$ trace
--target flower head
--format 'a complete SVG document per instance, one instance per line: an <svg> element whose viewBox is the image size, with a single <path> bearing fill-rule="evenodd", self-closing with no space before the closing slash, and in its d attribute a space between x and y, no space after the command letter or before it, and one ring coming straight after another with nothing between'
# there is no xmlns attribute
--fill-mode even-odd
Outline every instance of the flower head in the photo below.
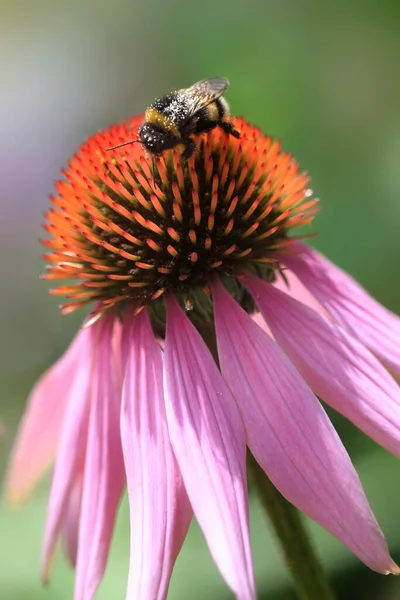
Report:
<svg viewBox="0 0 400 600"><path fill-rule="evenodd" d="M27 493L52 457L55 461L43 555L43 574L46 579L57 539L61 537L76 571L75 600L91 600L105 570L116 512L126 483L129 495L131 523L131 552L127 598L165 599L171 573L194 512L222 576L240 600L256 598L248 525L248 505L245 462L246 444L276 487L291 502L335 535L371 568L382 573L399 572L388 553L386 542L372 513L352 463L315 393L396 455L400 457L400 407L398 386L375 356L400 371L400 320L373 300L353 279L292 236L298 226L310 223L316 208L305 174L301 174L295 161L272 140L240 119L234 121L242 137L237 140L216 129L196 138L197 152L187 161L181 160L178 148L157 157L154 172L139 143L107 152L106 148L134 138L140 118L91 137L69 164L44 226L52 236L43 243L51 250L46 279L73 281L52 291L68 298L61 310L67 313L91 302L93 312L62 359L52 367L35 388L14 451L8 478L8 494L16 500Z"/></svg>
<svg viewBox="0 0 400 600"><path fill-rule="evenodd" d="M136 118L129 124L113 128L88 140L73 159L64 174L67 180L57 183L58 197L53 198L54 208L47 213L46 228L53 238L42 242L53 251L44 257L50 262L45 279L74 279L72 284L54 289L53 294L67 296L71 301L62 307L63 312L69 312L89 302L96 302L95 314L129 302L138 310L147 305L154 309L152 303L169 291L185 298L188 304L196 302L199 290L208 288L212 275L226 280L249 269L271 273L279 266L275 257L278 250L284 251L290 242L288 235L294 228L310 222L316 206L316 199L305 201L311 193L307 188L308 176L300 173L296 161L287 153L282 153L278 142L264 136L257 129L238 119L235 124L243 134L239 140L219 131L198 139L198 152L186 162L179 159L179 148L156 159L154 175L140 145L133 144L107 153L106 148L135 135L142 119Z"/></svg>

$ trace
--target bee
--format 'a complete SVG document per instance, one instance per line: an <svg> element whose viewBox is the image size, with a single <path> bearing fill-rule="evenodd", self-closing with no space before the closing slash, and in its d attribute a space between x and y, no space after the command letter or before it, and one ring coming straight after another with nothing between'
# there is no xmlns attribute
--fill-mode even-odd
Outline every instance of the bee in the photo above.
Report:
<svg viewBox="0 0 400 600"><path fill-rule="evenodd" d="M235 129L229 119L230 113L228 104L222 96L230 85L228 78L214 77L201 80L188 88L172 92L166 96L155 100L145 112L145 118L138 130L138 139L120 144L106 150L111 150L132 143L140 142L144 148L152 157L154 170L154 156L160 155L164 151L181 144L185 147L180 158L189 159L197 148L191 135L209 131L218 126L225 132L233 137L240 138L240 133Z"/></svg>

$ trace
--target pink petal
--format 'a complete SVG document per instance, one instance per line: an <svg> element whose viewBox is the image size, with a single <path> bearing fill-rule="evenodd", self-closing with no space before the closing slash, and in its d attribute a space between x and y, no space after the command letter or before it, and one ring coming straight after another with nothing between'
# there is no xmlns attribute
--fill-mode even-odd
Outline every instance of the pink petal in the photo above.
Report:
<svg viewBox="0 0 400 600"><path fill-rule="evenodd" d="M285 263L297 276L315 297L335 319L342 326L355 337L359 339L397 373L400 373L400 318L385 308L368 294L352 277L314 250L302 244L297 242L298 249L301 253L297 255L289 255L283 259Z"/></svg>
<svg viewBox="0 0 400 600"><path fill-rule="evenodd" d="M118 391L122 389L122 359L121 355L122 339L122 326L119 319L114 319L113 325L112 338L112 348L114 360L115 370L115 379Z"/></svg>
<svg viewBox="0 0 400 600"><path fill-rule="evenodd" d="M314 311L258 279L251 277L244 280L264 317L268 322L276 340L293 362L310 387L331 406L344 415L384 447L400 457L400 390L397 384L376 358L358 341L341 328L330 323Z"/></svg>
<svg viewBox="0 0 400 600"><path fill-rule="evenodd" d="M380 572L387 572L397 570L389 555L384 537L370 509L357 474L338 436L321 405L275 342L269 337L229 295L220 283L216 282L212 287L214 303L218 349L222 373L239 403L246 429L248 445L259 463L275 485L287 499L335 535L371 568Z"/></svg>
<svg viewBox="0 0 400 600"><path fill-rule="evenodd" d="M125 477L119 429L120 399L115 380L113 357L111 349L111 323L106 317L99 322L99 336L96 360L96 368L93 374L91 406L83 482L82 501L79 532L79 541L76 565L75 600L91 600L104 574L117 510L125 482Z"/></svg>
<svg viewBox="0 0 400 600"><path fill-rule="evenodd" d="M63 544L67 558L72 567L75 568L76 564L78 544L79 523L80 519L82 492L82 478L78 476L70 492L65 512L61 534Z"/></svg>
<svg viewBox="0 0 400 600"><path fill-rule="evenodd" d="M168 437L162 383L163 364L161 350L154 337L147 314L144 310L134 321L133 327L128 325L129 333L128 356L125 362L125 373L122 398L121 431L129 496L131 533L130 566L127 599L160 600L166 598L173 567L189 528L192 512Z"/></svg>
<svg viewBox="0 0 400 600"><path fill-rule="evenodd" d="M287 269L283 271L284 277L278 272L276 272L276 279L273 283L273 286L282 291L283 291L314 310L328 318L330 318L329 314L321 305L293 272Z"/></svg>
<svg viewBox="0 0 400 600"><path fill-rule="evenodd" d="M212 555L223 576L238 598L243 599L255 598L254 583L248 524L248 505L245 464L245 444L243 424L234 401L216 366L215 362L200 335L180 308L176 300L171 296L166 299L167 311L167 328L166 332L164 385L167 415L171 441L195 515L204 533Z"/></svg>
<svg viewBox="0 0 400 600"><path fill-rule="evenodd" d="M44 540L42 567L42 577L44 581L48 581L50 565L56 543L64 525L70 502L70 498L76 483L81 477L85 456L87 436L90 395L93 372L95 325L93 327L83 330L85 345L81 344L81 356L76 365L76 371L70 374L71 378L68 382L64 382L67 394L67 405L63 418L62 427L50 494Z"/></svg>
<svg viewBox="0 0 400 600"><path fill-rule="evenodd" d="M268 334L272 337L272 333L269 327L264 318L259 311L251 314L251 317L256 324L260 327Z"/></svg>
<svg viewBox="0 0 400 600"><path fill-rule="evenodd" d="M49 468L55 457L66 406L70 396L70 383L78 366L79 361L88 344L88 333L87 329L81 329L65 353L38 381L30 395L24 415L13 450L6 479L5 490L7 499L15 505L24 502L45 472Z"/></svg>

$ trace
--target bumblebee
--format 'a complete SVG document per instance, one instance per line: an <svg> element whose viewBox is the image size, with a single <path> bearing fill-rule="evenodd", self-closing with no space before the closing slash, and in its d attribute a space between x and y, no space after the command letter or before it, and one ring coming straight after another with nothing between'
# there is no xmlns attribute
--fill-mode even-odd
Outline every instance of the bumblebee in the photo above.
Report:
<svg viewBox="0 0 400 600"><path fill-rule="evenodd" d="M211 77L200 81L188 88L172 92L166 96L155 100L145 112L145 118L138 130L138 139L109 148L111 150L131 143L140 142L146 151L150 153L153 159L165 150L173 148L181 143L185 148L180 156L184 159L189 159L197 148L191 135L209 131L218 126L229 135L240 138L240 134L233 126L229 119L230 113L228 104L222 96L229 86L229 80L225 78Z"/></svg>

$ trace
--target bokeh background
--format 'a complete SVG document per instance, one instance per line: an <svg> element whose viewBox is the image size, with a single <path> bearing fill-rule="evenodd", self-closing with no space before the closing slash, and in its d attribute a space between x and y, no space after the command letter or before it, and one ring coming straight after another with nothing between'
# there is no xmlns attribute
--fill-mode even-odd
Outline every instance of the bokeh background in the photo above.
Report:
<svg viewBox="0 0 400 600"><path fill-rule="evenodd" d="M243 0L190 2L175 0L89 0L85 2L63 0L1 1L0 6L0 267L1 297L0 326L0 412L6 424L6 438L0 447L0 474L4 473L7 457L29 390L41 372L61 354L79 326L81 315L59 316L56 299L47 295L45 282L40 282L42 219L61 169L82 141L94 131L142 111L154 97L212 75L228 76L232 83L227 96L234 114L241 114L281 140L313 177L313 188L323 205L314 227L320 232L312 243L355 276L383 303L400 313L400 77L400 4L397 0L320 2L316 0ZM38 565L48 483L44 483L25 508L14 511L3 504L0 509L0 598L6 600L68 600L72 595L73 574L59 554L50 588L44 591L39 584ZM340 417L332 417L358 469L373 508L386 534L394 557L400 560L400 462L378 447ZM339 599L392 600L400 598L400 580L370 573L339 542L313 523L309 526ZM171 586L171 599L222 599L231 597L212 562L199 529L194 525L176 567ZM289 600L295 598L275 538L251 494L252 534L260 599ZM124 598L128 560L128 513L125 501L121 508L107 573L97 599Z"/></svg>

